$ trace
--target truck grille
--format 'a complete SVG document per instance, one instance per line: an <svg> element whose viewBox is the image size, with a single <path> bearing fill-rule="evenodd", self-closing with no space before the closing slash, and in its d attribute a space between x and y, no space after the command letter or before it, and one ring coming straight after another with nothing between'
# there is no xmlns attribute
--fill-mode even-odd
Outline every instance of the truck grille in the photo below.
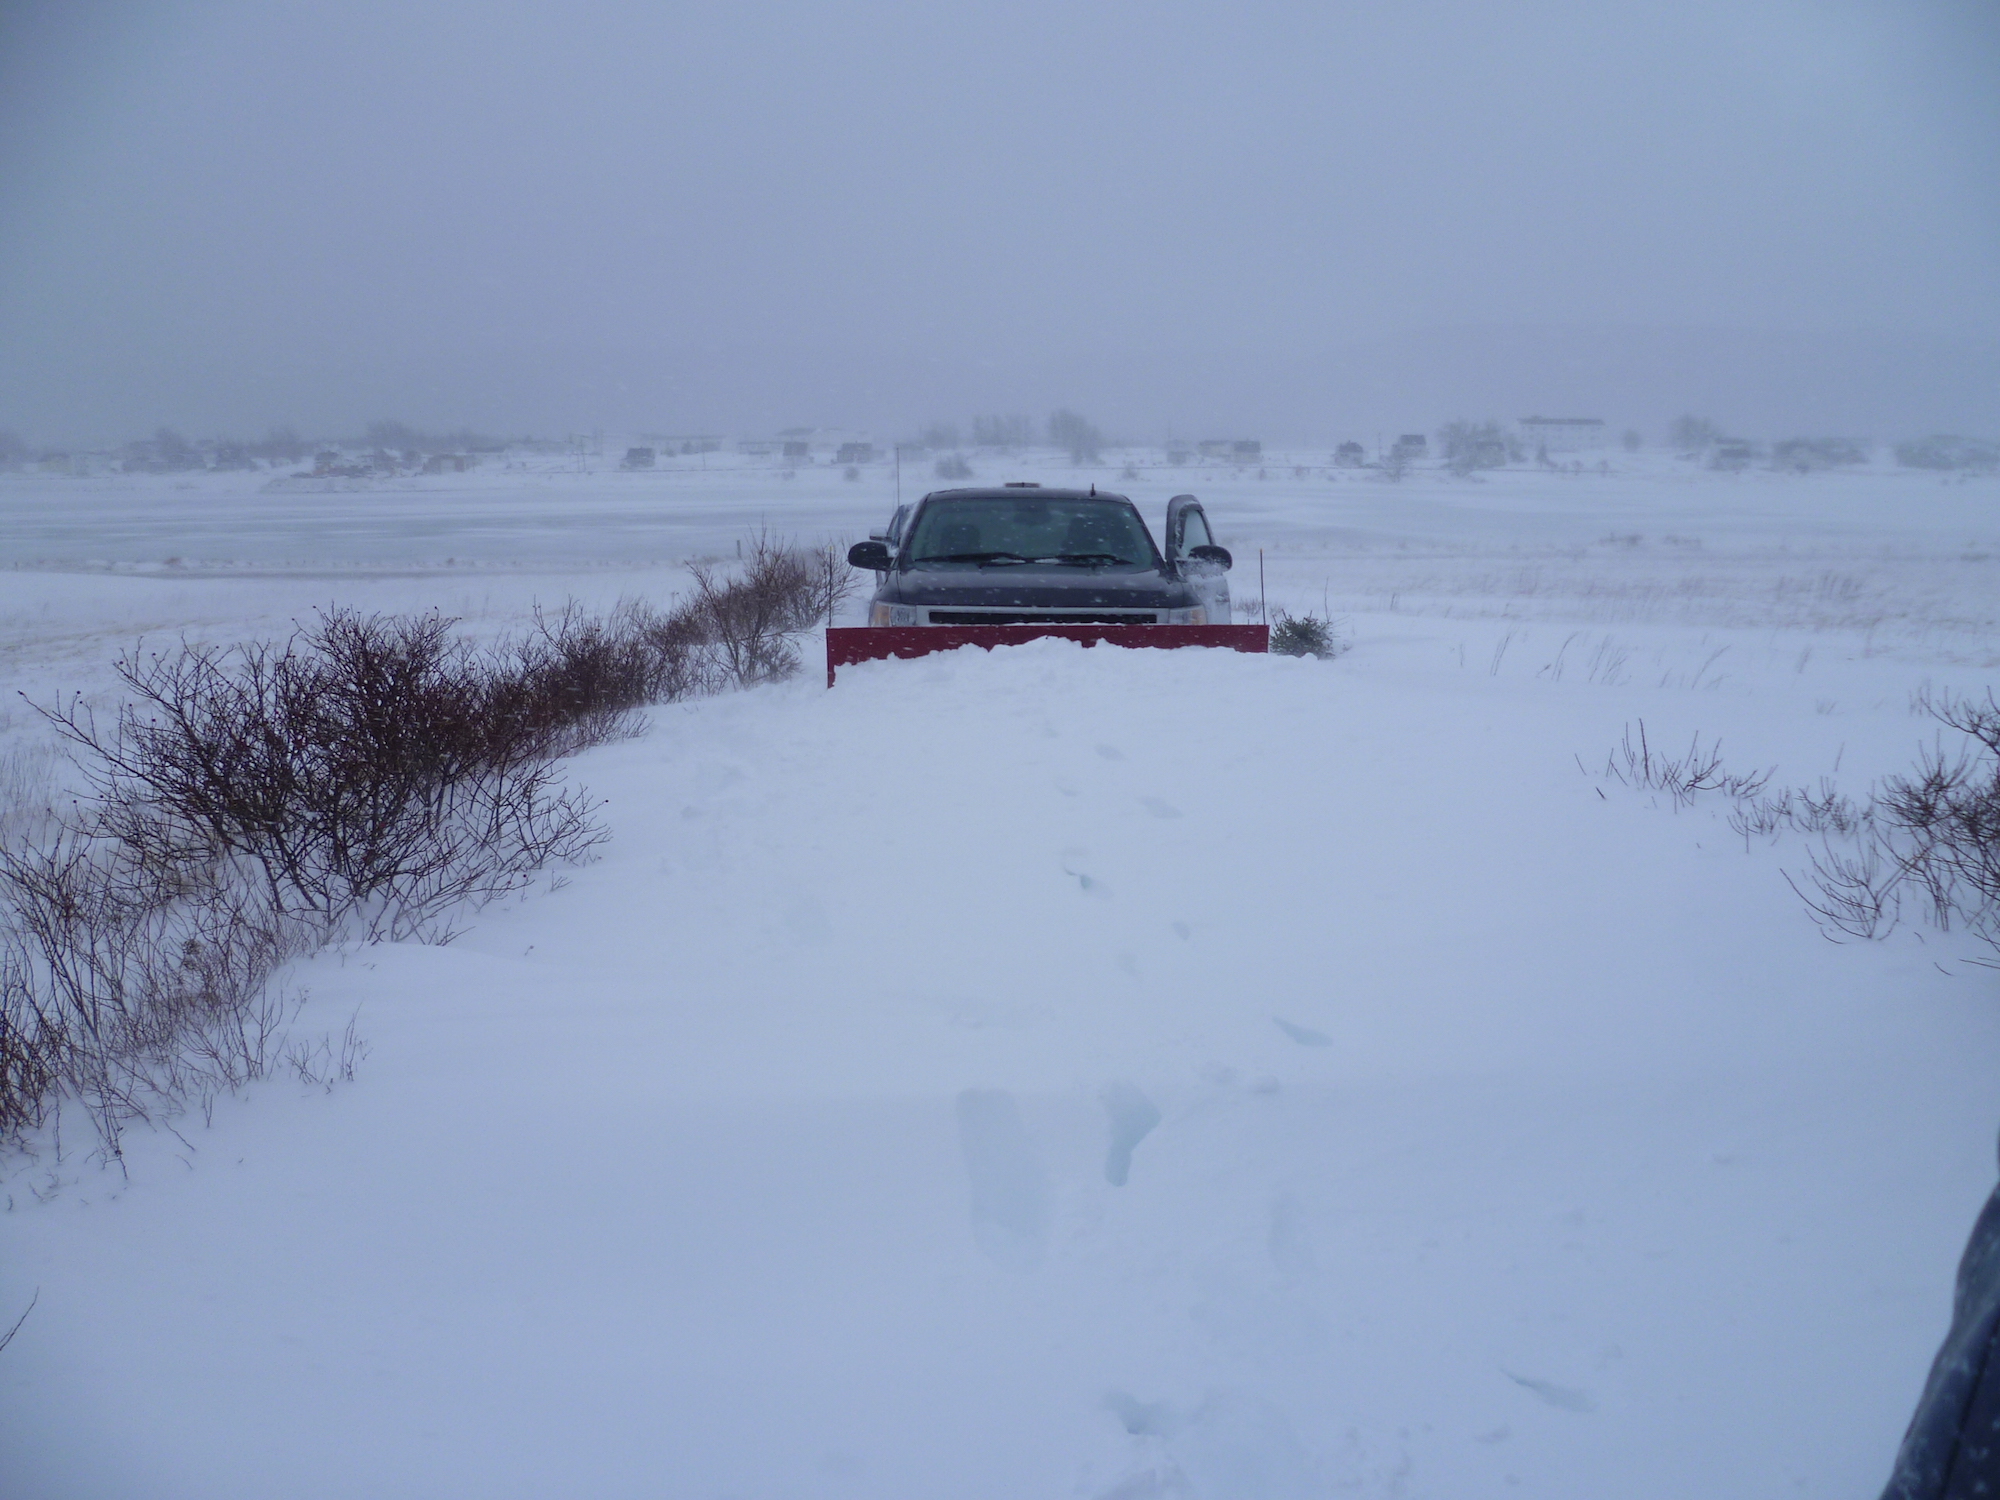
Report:
<svg viewBox="0 0 2000 1500"><path fill-rule="evenodd" d="M1013 611L960 611L932 609L928 612L928 622L933 625L1031 625L1054 624L1099 625L1142 625L1159 623L1156 611L1114 613L1110 612L1066 611L1033 612Z"/></svg>

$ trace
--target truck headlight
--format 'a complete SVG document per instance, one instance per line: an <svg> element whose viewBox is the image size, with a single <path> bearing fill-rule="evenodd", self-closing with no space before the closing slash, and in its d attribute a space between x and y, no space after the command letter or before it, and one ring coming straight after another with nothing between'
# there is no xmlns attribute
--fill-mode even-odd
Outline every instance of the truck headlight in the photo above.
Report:
<svg viewBox="0 0 2000 1500"><path fill-rule="evenodd" d="M877 602L871 605L870 622L871 626L914 626L922 623L917 607Z"/></svg>
<svg viewBox="0 0 2000 1500"><path fill-rule="evenodd" d="M1195 606L1182 609L1168 610L1166 623L1174 625L1189 625L1202 626L1208 623L1207 612L1204 606Z"/></svg>

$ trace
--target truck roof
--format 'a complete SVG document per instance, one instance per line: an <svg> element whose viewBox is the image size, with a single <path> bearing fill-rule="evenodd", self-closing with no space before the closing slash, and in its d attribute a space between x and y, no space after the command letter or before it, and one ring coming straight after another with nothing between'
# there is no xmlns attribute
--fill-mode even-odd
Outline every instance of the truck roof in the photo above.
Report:
<svg viewBox="0 0 2000 1500"><path fill-rule="evenodd" d="M1099 500L1132 503L1125 495L1094 488L1086 491L1069 488L1043 488L1038 485L1014 484L1005 486L968 487L932 491L923 496L925 500L953 498L1002 499L1030 497L1057 500Z"/></svg>

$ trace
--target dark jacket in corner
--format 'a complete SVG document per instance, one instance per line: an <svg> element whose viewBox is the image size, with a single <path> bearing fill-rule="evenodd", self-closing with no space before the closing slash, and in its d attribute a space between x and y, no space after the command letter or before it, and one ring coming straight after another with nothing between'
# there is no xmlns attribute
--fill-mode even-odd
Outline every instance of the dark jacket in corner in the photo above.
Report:
<svg viewBox="0 0 2000 1500"><path fill-rule="evenodd" d="M1976 1497L2000 1497L2000 1188L1996 1188L1976 1221L1958 1271L1952 1323L1935 1360L1882 1500L1972 1500Z"/></svg>

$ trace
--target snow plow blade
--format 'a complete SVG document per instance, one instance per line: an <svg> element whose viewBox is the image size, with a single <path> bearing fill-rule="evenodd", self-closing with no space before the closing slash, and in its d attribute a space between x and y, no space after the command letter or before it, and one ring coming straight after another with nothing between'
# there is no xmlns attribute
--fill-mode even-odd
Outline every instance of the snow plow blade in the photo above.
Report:
<svg viewBox="0 0 2000 1500"><path fill-rule="evenodd" d="M1089 647L1102 643L1131 648L1220 647L1248 653L1268 652L1269 632L1267 625L1106 625L1054 624L1032 625L872 627L832 627L827 630L827 680L833 686L837 668L873 660L911 659L972 644L987 649L1045 638L1068 639Z"/></svg>

